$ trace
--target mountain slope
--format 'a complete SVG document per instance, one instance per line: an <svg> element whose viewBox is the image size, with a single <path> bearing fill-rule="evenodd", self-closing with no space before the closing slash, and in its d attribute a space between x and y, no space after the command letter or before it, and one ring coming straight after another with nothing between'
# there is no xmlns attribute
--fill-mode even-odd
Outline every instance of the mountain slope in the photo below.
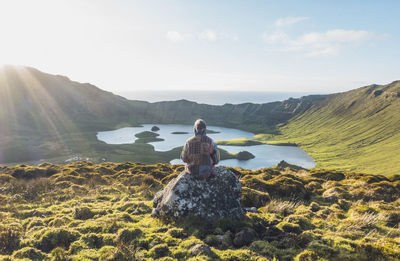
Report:
<svg viewBox="0 0 400 261"><path fill-rule="evenodd" d="M317 102L306 112L291 119L287 125L281 128L282 136L276 136L274 140L292 142L297 144L308 152L316 161L319 168L334 168L346 170L354 170L381 174L386 175L400 173L400 80L386 85L372 85L346 92L328 96L325 100Z"/></svg>
<svg viewBox="0 0 400 261"><path fill-rule="evenodd" d="M90 84L83 84L69 80L67 77L47 74L30 67L8 66L4 66L0 71L0 121L3 132L11 132L24 130L46 132L61 132L78 130L90 128L91 123L95 124L117 122L128 120L130 115L130 102L124 98L102 90Z"/></svg>

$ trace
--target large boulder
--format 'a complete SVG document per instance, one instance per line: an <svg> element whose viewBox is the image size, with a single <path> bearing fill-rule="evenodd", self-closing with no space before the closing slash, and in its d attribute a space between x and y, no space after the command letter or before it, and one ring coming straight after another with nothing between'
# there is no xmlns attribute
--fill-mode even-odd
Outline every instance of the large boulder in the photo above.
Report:
<svg viewBox="0 0 400 261"><path fill-rule="evenodd" d="M178 220L187 217L199 217L208 220L212 220L227 217L236 218L240 218L244 217L244 211L240 205L240 200L242 191L240 182L235 175L224 167L218 166L215 170L215 177L202 180L198 180L188 173L184 171L168 183L166 187L155 195L153 202L153 208L152 216L163 218L170 220Z"/></svg>

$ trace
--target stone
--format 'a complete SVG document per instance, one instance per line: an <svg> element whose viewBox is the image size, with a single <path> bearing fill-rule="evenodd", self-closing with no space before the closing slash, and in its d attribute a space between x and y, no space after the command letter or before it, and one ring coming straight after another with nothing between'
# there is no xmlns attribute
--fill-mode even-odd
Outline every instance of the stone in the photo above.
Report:
<svg viewBox="0 0 400 261"><path fill-rule="evenodd" d="M211 254L212 252L211 248L207 245L205 244L197 244L191 248L190 251L193 256L197 256L198 254L202 254L207 256Z"/></svg>
<svg viewBox="0 0 400 261"><path fill-rule="evenodd" d="M153 200L153 207L152 216L170 220L179 220L188 217L198 217L210 221L226 217L240 219L244 217L245 213L240 204L241 193L242 191L241 185L237 177L229 170L222 166L218 166L215 170L215 177L202 180L197 179L185 171L181 173L175 178L170 181L163 190L157 192Z"/></svg>
<svg viewBox="0 0 400 261"><path fill-rule="evenodd" d="M236 247L241 247L247 245L248 245L253 242L255 238L255 233L252 231L246 230L242 230L236 234L234 238L233 243Z"/></svg>
<svg viewBox="0 0 400 261"><path fill-rule="evenodd" d="M257 213L258 211L256 207L250 207L249 208L245 208L243 209L247 212Z"/></svg>
<svg viewBox="0 0 400 261"><path fill-rule="evenodd" d="M153 126L151 129L151 131L157 131L161 129L157 126Z"/></svg>

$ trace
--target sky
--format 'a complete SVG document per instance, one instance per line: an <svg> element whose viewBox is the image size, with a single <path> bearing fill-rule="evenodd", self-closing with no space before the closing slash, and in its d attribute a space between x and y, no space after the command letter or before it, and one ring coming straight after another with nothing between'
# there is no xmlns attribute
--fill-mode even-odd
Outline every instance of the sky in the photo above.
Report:
<svg viewBox="0 0 400 261"><path fill-rule="evenodd" d="M400 79L400 21L398 17L400 10L400 1L394 0L371 1L367 0L286 1L250 0L157 0L0 0L0 64L11 64L31 66L48 73L64 75L75 81L92 83L100 88L117 93L141 91L189 90L299 92L330 93L344 91L370 84L385 84Z"/></svg>

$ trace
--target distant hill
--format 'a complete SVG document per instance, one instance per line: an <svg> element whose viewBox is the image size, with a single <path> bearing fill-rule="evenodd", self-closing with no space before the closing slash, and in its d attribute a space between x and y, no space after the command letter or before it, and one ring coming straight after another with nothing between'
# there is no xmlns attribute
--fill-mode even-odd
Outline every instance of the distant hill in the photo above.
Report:
<svg viewBox="0 0 400 261"><path fill-rule="evenodd" d="M314 102L324 96L310 96L286 101L263 104L254 104L248 103L237 105L228 104L221 106L213 106L182 100L171 102L150 103L143 101L131 101L124 98L102 90L91 84L74 82L64 76L47 74L31 67L13 66L4 66L0 71L0 129L1 133L0 144L0 163L9 162L17 162L50 158L77 153L87 154L91 152L117 160L130 159L148 162L171 159L171 155L160 159L159 155L151 154L152 149L146 148L147 157L143 157L143 153L127 158L133 154L132 150L144 150L136 145L128 150L123 146L109 146L97 140L95 136L97 131L108 130L123 126L130 126L142 123L184 123L191 124L198 118L204 118L208 123L222 126L239 128L259 132L277 133L276 125L285 122L292 117L308 109Z"/></svg>
<svg viewBox="0 0 400 261"><path fill-rule="evenodd" d="M126 121L129 119L131 111L130 106L130 102L124 98L102 90L88 83L84 84L72 81L64 76L46 74L30 67L10 66L4 66L0 71L0 124L2 131L9 134L16 131L38 131L47 133L72 131L94 129L98 129L100 124Z"/></svg>
<svg viewBox="0 0 400 261"><path fill-rule="evenodd" d="M306 150L317 162L317 167L362 171L386 175L400 173L400 81L396 81L386 85L371 85L346 92L330 95L325 100L316 102L304 113L298 115L290 120L287 126L281 128L283 135L274 138L296 143Z"/></svg>
<svg viewBox="0 0 400 261"><path fill-rule="evenodd" d="M192 124L197 118L203 118L209 124L237 128L254 132L278 133L277 125L286 123L291 118L304 112L312 106L314 102L323 100L327 95L311 95L295 99L291 98L287 100L261 104L246 103L235 105L231 104L217 105L198 104L198 103L185 100L152 103L144 102L132 101L133 105L137 111L142 110L146 121L154 122Z"/></svg>
<svg viewBox="0 0 400 261"><path fill-rule="evenodd" d="M299 98L262 104L245 103L236 105L226 104L221 106L201 104L185 100L150 103L145 101L129 100L102 90L91 84L74 82L63 76L47 74L30 67L4 66L0 71L0 163L55 158L75 154L88 155L95 158L103 158L113 161L138 161L146 163L167 162L178 155L178 148L164 153L154 151L152 146L142 141L126 145L108 145L96 139L96 132L126 126L136 126L143 123L168 123L191 124L198 118L203 118L208 124L241 129L257 133L274 134L272 143L290 144L295 143L309 153L317 163L317 167L362 171L386 175L400 173L400 81L385 85L371 85L346 92L328 95L312 95Z"/></svg>

